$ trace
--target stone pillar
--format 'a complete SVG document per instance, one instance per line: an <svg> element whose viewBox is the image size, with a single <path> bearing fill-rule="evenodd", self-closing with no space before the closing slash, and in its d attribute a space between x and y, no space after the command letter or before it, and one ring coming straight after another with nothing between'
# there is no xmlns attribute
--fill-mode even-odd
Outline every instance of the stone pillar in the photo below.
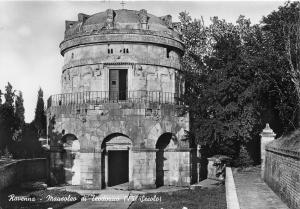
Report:
<svg viewBox="0 0 300 209"><path fill-rule="evenodd" d="M132 153L131 151L132 158L135 161L132 161L132 182L130 182L129 189L135 189L137 190L145 188L146 189L152 189L156 188L155 179L156 181L156 161L155 163L157 149L149 148L132 148Z"/></svg>
<svg viewBox="0 0 300 209"><path fill-rule="evenodd" d="M261 134L260 133L261 139L261 178L265 177L264 176L265 160L265 152L266 154L265 148L268 143L274 140L276 135L270 127L268 123L267 123L265 128L263 130Z"/></svg>
<svg viewBox="0 0 300 209"><path fill-rule="evenodd" d="M210 179L216 179L216 167L214 166L216 159L215 157L209 157L211 158L207 158L208 162L207 169L208 173L207 171L207 178Z"/></svg>
<svg viewBox="0 0 300 209"><path fill-rule="evenodd" d="M108 186L108 174L109 176L108 169L108 151L107 151L104 156L105 159L104 160L105 164L104 162L105 167L104 165L105 170L104 173L105 171L104 177L105 175L105 183L104 184L106 189Z"/></svg>
<svg viewBox="0 0 300 209"><path fill-rule="evenodd" d="M197 183L201 181L200 171L201 167L201 165L199 159L201 158L201 154L200 149L201 151L201 145L197 145L197 151L196 155L197 159L196 164L197 162L196 166L197 164Z"/></svg>

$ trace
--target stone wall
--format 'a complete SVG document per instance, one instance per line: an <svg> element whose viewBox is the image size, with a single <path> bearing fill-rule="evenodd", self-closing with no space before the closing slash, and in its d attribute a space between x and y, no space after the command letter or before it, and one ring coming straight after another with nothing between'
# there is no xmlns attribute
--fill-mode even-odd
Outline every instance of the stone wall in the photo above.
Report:
<svg viewBox="0 0 300 209"><path fill-rule="evenodd" d="M147 44L110 44L108 45L99 45L85 46L67 51L64 56L64 65L61 79L62 89L62 93L69 93L91 91L109 91L109 71L115 69L127 69L127 89L123 90L127 92L148 90L146 91L160 91L164 92L175 93L175 80L179 85L183 82L181 78L183 76L178 71L180 68L180 53L174 50L169 50L165 47ZM178 86L176 93L179 93L183 91L182 87ZM108 54L108 50L113 50L113 54L111 53ZM129 50L125 54L123 50Z"/></svg>
<svg viewBox="0 0 300 209"><path fill-rule="evenodd" d="M28 159L18 160L15 162L10 163L1 167L0 168L0 190L4 189L6 187L17 184L22 182L36 180L43 179L47 179L47 162L45 158L36 158L34 159Z"/></svg>
<svg viewBox="0 0 300 209"><path fill-rule="evenodd" d="M286 202L289 207L293 209L297 209L300 208L300 131L297 131L291 135L287 137L283 137L275 140L266 145L265 162L264 179L267 184L271 187L273 191L279 195L284 202Z"/></svg>
<svg viewBox="0 0 300 209"><path fill-rule="evenodd" d="M48 115L48 120L55 115L55 121L53 121L53 129L49 132L50 136L51 152L51 163L50 167L58 182L64 182L64 178L63 169L64 165L63 150L59 145L63 131L65 135L72 134L77 138L80 144L80 169L76 172L80 172L81 180L80 184L84 189L103 188L105 172L104 167L103 145L106 139L115 134L124 135L130 139L131 143L129 151L129 178L130 188L138 189L155 187L156 167L156 144L159 137L165 133L172 133L176 139L176 145L172 140L172 147L165 150L164 157L168 159L165 170L168 170L164 176L166 185L184 186L189 185L191 181L190 174L190 163L191 165L189 143L183 140L185 134L184 130L189 130L189 124L188 115L180 115L180 112L175 105L164 104L136 103L109 103L101 105L90 105L79 108L80 111L72 111L73 106L62 106L50 108Z"/></svg>

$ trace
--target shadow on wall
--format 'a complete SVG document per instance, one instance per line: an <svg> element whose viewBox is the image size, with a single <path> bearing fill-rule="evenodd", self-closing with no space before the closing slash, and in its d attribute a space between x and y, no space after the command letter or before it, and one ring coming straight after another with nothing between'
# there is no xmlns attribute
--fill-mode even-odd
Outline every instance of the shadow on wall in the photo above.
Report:
<svg viewBox="0 0 300 209"><path fill-rule="evenodd" d="M61 133L54 131L55 123L55 115L49 119L48 133L48 137L50 140L50 151L47 158L50 163L49 174L48 181L50 185L68 184L75 185L80 185L80 147L79 142L76 136L72 134L65 134L64 129Z"/></svg>
<svg viewBox="0 0 300 209"><path fill-rule="evenodd" d="M171 133L163 133L158 139L156 145L156 149L158 149L158 151L156 153L156 183L155 181L156 187L164 186L165 182L164 180L165 176L166 169L165 166L166 162L168 159L164 157L164 153L166 148L169 144L173 136Z"/></svg>
<svg viewBox="0 0 300 209"><path fill-rule="evenodd" d="M195 140L194 138L190 140L189 141L189 147L192 148L190 153L191 171L191 184L197 183L201 178L200 172L201 170L201 158L199 158L197 152L198 152L197 147L197 143L196 145Z"/></svg>
<svg viewBox="0 0 300 209"><path fill-rule="evenodd" d="M127 136L123 134L119 133L113 133L104 138L101 147L102 152L101 155L101 181L102 183L101 188L103 189L108 186L112 186L129 182L129 149L132 145L131 139Z"/></svg>

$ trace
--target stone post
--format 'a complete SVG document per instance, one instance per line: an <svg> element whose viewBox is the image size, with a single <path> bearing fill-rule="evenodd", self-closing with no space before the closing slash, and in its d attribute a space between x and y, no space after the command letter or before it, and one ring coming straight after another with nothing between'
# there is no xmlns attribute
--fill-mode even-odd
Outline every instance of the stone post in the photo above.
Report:
<svg viewBox="0 0 300 209"><path fill-rule="evenodd" d="M197 145L197 149L196 153L197 151L196 155L197 159L196 164L197 162L196 166L197 164L197 183L201 181L201 177L200 172L201 167L200 160L198 160L202 157L201 154L200 149L201 151L201 145Z"/></svg>
<svg viewBox="0 0 300 209"><path fill-rule="evenodd" d="M265 158L265 154L266 152L265 148L268 143L274 140L276 135L270 127L268 123L267 123L265 128L263 130L261 134L260 133L261 139L261 178L264 178Z"/></svg>

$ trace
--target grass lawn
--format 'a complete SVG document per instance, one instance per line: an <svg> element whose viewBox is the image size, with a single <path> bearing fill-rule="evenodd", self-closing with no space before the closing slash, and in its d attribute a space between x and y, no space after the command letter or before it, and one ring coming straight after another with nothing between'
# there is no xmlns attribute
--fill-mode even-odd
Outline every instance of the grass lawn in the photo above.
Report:
<svg viewBox="0 0 300 209"><path fill-rule="evenodd" d="M129 209L181 209L185 207L188 209L227 209L225 191L225 185L220 185L213 188L197 188L194 190L190 190L190 189L178 191L170 193L165 193L147 194L143 197L142 195L131 205ZM161 198L161 202L151 201L146 201L142 202L142 200L150 200L152 196L152 200L156 198Z"/></svg>
<svg viewBox="0 0 300 209"><path fill-rule="evenodd" d="M3 209L46 209L51 208L56 209L60 209L79 201L80 201L81 196L75 192L71 192L54 190L48 190L30 191L22 189L18 186L10 187L1 191L0 192L0 208ZM69 195L69 200L73 201L49 201L49 198L53 197L58 198L68 198ZM17 200L9 195L14 195L17 199L23 196L27 198L22 200ZM29 201L28 198L35 198L35 201ZM15 201L9 201L10 199L13 200ZM51 200L56 200L55 198Z"/></svg>

